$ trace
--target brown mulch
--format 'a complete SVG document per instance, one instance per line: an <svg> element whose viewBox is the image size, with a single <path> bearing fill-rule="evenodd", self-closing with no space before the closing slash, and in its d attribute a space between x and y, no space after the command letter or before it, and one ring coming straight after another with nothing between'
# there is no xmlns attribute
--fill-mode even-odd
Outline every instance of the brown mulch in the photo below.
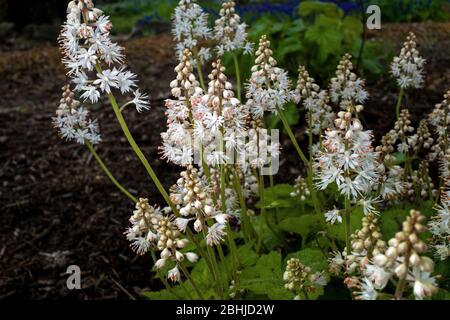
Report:
<svg viewBox="0 0 450 320"><path fill-rule="evenodd" d="M56 47L44 46L24 51L0 53L0 273L0 298L13 299L123 299L138 298L142 289L157 288L161 285L152 277L151 260L147 257L135 257L123 235L133 205L116 190L84 147L60 140L51 125L51 119L59 100L60 88L67 82ZM131 69L139 75L141 89L152 94L152 110L139 114L131 108L125 111L125 118L138 143L147 155L166 188L176 181L177 169L159 159L157 147L160 143L160 133L165 127L163 100L169 96L169 83L173 77L174 58L170 36L164 35L158 37L134 39L124 43ZM408 31L413 30L418 34L421 50L427 59L427 85L424 90L410 93L405 100L414 116L415 122L429 112L433 105L441 100L443 92L450 87L449 24L424 23L409 25L386 25L382 31L371 32L370 36L400 45ZM103 141L98 150L116 177L136 195L148 197L155 203L163 203L161 198L127 143L106 100L91 108L100 121ZM396 90L391 81L385 78L367 87L372 97L364 114L365 121L379 135L392 127ZM285 138L283 145L285 157L282 161L278 181L288 181L300 172L294 151ZM65 269L72 264L80 266L82 273L82 290L67 290Z"/></svg>

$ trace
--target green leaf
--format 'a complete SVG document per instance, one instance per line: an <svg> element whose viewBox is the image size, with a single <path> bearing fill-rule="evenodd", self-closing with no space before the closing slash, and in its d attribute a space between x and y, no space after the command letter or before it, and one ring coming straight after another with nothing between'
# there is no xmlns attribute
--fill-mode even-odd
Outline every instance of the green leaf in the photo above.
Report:
<svg viewBox="0 0 450 320"><path fill-rule="evenodd" d="M322 15L318 18L317 23L307 30L305 34L305 41L311 44L318 46L318 50L317 61L320 63L325 63L329 56L333 56L342 52L342 40L344 39L344 35L340 30L340 20L339 20Z"/></svg>
<svg viewBox="0 0 450 320"><path fill-rule="evenodd" d="M328 267L328 263L327 259L322 252L318 249L307 248L294 253L289 254L286 259L286 261L291 258L298 258L301 263L308 267L310 267L313 272L319 272L326 271Z"/></svg>
<svg viewBox="0 0 450 320"><path fill-rule="evenodd" d="M258 261L259 255L252 249L254 244L251 242L244 245L238 247L237 254L240 263L242 267L246 268L247 267L252 266Z"/></svg>
<svg viewBox="0 0 450 320"><path fill-rule="evenodd" d="M333 237L341 241L346 241L345 219L343 216L343 222L341 223L335 223L334 225L330 225L329 227L330 233ZM363 213L363 209L359 207L353 210L350 216L351 226L351 231L352 233L356 230L361 228L361 221L364 215ZM344 215L343 211L340 215Z"/></svg>
<svg viewBox="0 0 450 320"><path fill-rule="evenodd" d="M433 201L426 201L420 205L416 204L406 203L401 206L391 208L388 210L386 210L380 214L381 228L382 235L384 240L388 240L394 237L396 233L402 230L402 223L410 213L410 209L416 209L420 211L425 217L430 218L434 214L433 205ZM425 240L431 235L428 231L421 234L420 237L421 239Z"/></svg>
<svg viewBox="0 0 450 320"><path fill-rule="evenodd" d="M281 254L273 251L268 254L261 256L255 266L243 270L241 274L239 284L241 288L244 288L249 290L256 294L268 295L275 290L277 290L276 296L283 291L283 287L281 259Z"/></svg>
<svg viewBox="0 0 450 320"><path fill-rule="evenodd" d="M306 241L309 234L321 230L321 220L319 216L315 214L306 214L301 216L293 218L289 218L281 221L278 227L280 230L284 231L298 234L302 236L303 242Z"/></svg>
<svg viewBox="0 0 450 320"><path fill-rule="evenodd" d="M294 187L288 184L279 184L272 187L265 188L264 193L266 207L291 207L296 205L295 198L291 197L290 194L295 191ZM260 207L260 202L258 202L256 207Z"/></svg>
<svg viewBox="0 0 450 320"><path fill-rule="evenodd" d="M342 18L344 15L344 11L335 4L331 3L327 3L316 1L303 1L299 6L299 13L301 17L305 17L314 16L322 14L328 17L338 18Z"/></svg>

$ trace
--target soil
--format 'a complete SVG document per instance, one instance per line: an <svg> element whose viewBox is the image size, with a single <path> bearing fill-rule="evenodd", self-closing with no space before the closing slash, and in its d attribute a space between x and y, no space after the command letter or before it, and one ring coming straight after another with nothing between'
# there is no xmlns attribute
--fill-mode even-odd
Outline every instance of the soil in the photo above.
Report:
<svg viewBox="0 0 450 320"><path fill-rule="evenodd" d="M62 141L52 127L51 120L60 97L60 88L67 82L57 48L47 45L23 51L12 51L0 53L0 256L0 299L126 299L139 298L142 291L161 287L159 281L153 279L151 258L144 256L136 256L123 236L133 205L116 190L85 147ZM166 187L175 183L178 169L159 159L160 134L165 128L163 100L170 96L169 83L174 76L173 44L168 34L155 37L134 39L123 42L131 69L138 74L141 88L152 95L152 110L139 114L132 108L125 111L125 118L136 139ZM442 100L443 92L450 87L450 23L422 23L414 24L385 25L381 31L370 32L369 37L394 43L397 50L409 30L417 33L421 52L428 61L426 87L422 90L408 94L405 101L414 117L414 123L430 111L434 104ZM107 101L102 101L91 108L100 121L103 140L98 151L117 178L134 194L151 199L153 203L163 203L161 198L127 143ZM374 130L378 137L392 127L397 91L387 76L374 83L367 84L372 99L367 105L364 114L366 125ZM276 178L277 182L291 181L301 171L294 150L287 139L282 139L283 154L281 170ZM79 266L82 272L82 290L68 290L66 286L66 268L73 264Z"/></svg>

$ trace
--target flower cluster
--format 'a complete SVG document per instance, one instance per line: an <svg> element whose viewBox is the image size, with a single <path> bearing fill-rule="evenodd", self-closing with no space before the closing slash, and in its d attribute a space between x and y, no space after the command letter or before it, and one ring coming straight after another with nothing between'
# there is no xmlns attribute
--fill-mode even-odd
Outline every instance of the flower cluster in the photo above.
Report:
<svg viewBox="0 0 450 320"><path fill-rule="evenodd" d="M218 55L221 56L225 53L237 50L244 49L244 54L252 54L252 43L247 41L247 35L246 30L247 26L245 23L241 23L239 15L235 11L235 7L236 3L233 1L227 1L222 4L222 7L219 13L220 17L215 22L214 33L214 37L218 44L216 48Z"/></svg>
<svg viewBox="0 0 450 320"><path fill-rule="evenodd" d="M295 90L295 97L294 99L297 104L302 102L302 104L308 112L307 117L307 122L315 135L320 134L324 128L330 127L332 123L334 115L331 108L328 103L330 99L327 90L320 90L320 87L315 82L314 78L310 77L308 72L304 66L300 66L297 86Z"/></svg>
<svg viewBox="0 0 450 320"><path fill-rule="evenodd" d="M433 220L429 222L429 229L433 236L433 248L437 257L442 261L446 259L450 256L450 191L446 191L441 194L441 201L440 205L436 208L437 214L431 218Z"/></svg>
<svg viewBox="0 0 450 320"><path fill-rule="evenodd" d="M429 122L433 129L437 137L436 139L436 143L431 147L431 151L429 155L431 160L438 159L440 162L440 173L444 180L450 178L450 164L449 160L450 152L449 137L448 139L449 134L450 114L450 89L444 95L444 100L440 103L435 105L433 112L429 116Z"/></svg>
<svg viewBox="0 0 450 320"><path fill-rule="evenodd" d="M129 220L131 225L125 233L127 238L131 243L131 247L139 254L142 255L146 253L152 246L156 246L156 242L158 238L158 233L159 221L163 218L163 214L160 209L150 206L147 199L141 197L136 204L136 208Z"/></svg>
<svg viewBox="0 0 450 320"><path fill-rule="evenodd" d="M98 144L101 140L97 120L93 120L89 118L89 111L81 106L81 102L75 99L75 94L70 90L70 86L67 85L62 88L63 92L58 109L56 111L56 115L53 119L53 124L59 131L62 137L69 141L74 140L78 143L83 144L87 141L93 144Z"/></svg>
<svg viewBox="0 0 450 320"><path fill-rule="evenodd" d="M142 255L146 253L150 250L160 250L160 259L155 262L155 266L159 269L163 268L169 260L178 263L182 262L185 258L192 262L197 262L198 256L192 252L183 253L179 251L185 247L188 243L187 239L182 238L179 230L174 222L173 216L170 216L170 209L166 208L162 210L158 208L150 206L147 199L141 198L136 204L136 208L129 220L131 225L125 233L127 238L131 242L131 246L138 254ZM173 269L169 270L168 277L173 281L179 281L181 276L177 265Z"/></svg>
<svg viewBox="0 0 450 320"><path fill-rule="evenodd" d="M203 92L193 72L193 67L191 62L192 52L186 49L183 54L180 63L175 67L176 79L170 83L172 94L176 99L166 99L167 131L161 134L163 145L161 148L163 157L172 162L179 165L183 165L192 163L194 150L193 149L193 131L194 123L192 105L192 101L199 100Z"/></svg>
<svg viewBox="0 0 450 320"><path fill-rule="evenodd" d="M198 171L194 166L190 165L185 170L181 172L181 176L176 183L171 189L171 201L178 206L181 217L176 218L175 222L180 231L185 232L189 222L195 219L194 226L195 231L200 232L206 232L206 241L210 246L217 245L223 240L226 235L226 223L229 216L216 209L213 200L213 194L204 178L200 176ZM216 221L210 227L207 222L212 220Z"/></svg>
<svg viewBox="0 0 450 320"><path fill-rule="evenodd" d="M286 269L284 273L283 278L285 282L285 288L295 293L294 300L308 299L308 294L314 291L317 287L321 287L325 286L327 282L322 273L312 273L312 269L304 265L296 258L292 258L287 261Z"/></svg>
<svg viewBox="0 0 450 320"><path fill-rule="evenodd" d="M415 210L411 210L410 214L403 223L403 230L397 233L394 238L389 240L387 250L383 253L375 255L373 259L374 265L369 265L365 271L367 277L373 284L376 289L381 290L385 288L390 279L397 278L397 288L395 296L398 300L402 298L407 285L413 286L413 291L415 298L420 300L430 296L437 292L436 279L430 275L434 269L434 262L429 258L423 255L426 251L427 247L423 241L419 238L419 234L425 231L424 223L425 217Z"/></svg>
<svg viewBox="0 0 450 320"><path fill-rule="evenodd" d="M180 238L180 232L173 222L173 217L164 216L159 220L158 227L158 232L157 249L161 251L160 255L160 259L155 262L156 268L160 269L164 267L168 261L176 261L176 266L168 271L168 278L174 282L178 282L181 278L181 274L178 267L178 263L182 263L185 258L191 263L195 263L198 259L197 253L191 252L183 253L178 250L185 248L189 240Z"/></svg>
<svg viewBox="0 0 450 320"><path fill-rule="evenodd" d="M372 143L372 135L370 131L364 131L362 126L359 120L353 118L350 112L342 111L338 113L338 117L334 122L335 128L327 130L322 144L324 148L317 152L315 159L314 167L317 171L316 184L319 189L324 190L332 183L336 183L340 193L350 199L355 200L368 194L373 188L379 176L377 159L379 155L373 150Z"/></svg>
<svg viewBox="0 0 450 320"><path fill-rule="evenodd" d="M176 48L177 56L181 59L184 52L187 49L198 54L203 61L207 61L211 58L211 54L209 48L203 47L201 45L201 41L212 39L212 32L208 26L208 16L196 2L195 0L180 0L173 16L173 27L172 32L177 42Z"/></svg>
<svg viewBox="0 0 450 320"><path fill-rule="evenodd" d="M294 100L294 94L291 90L291 84L287 72L280 68L276 67L277 63L273 57L273 53L270 47L270 42L266 36L262 36L260 40L258 49L256 53L255 65L251 69L252 73L249 82L246 87L247 89L246 96L247 100L246 107L254 118L262 118L265 112L269 112L277 114L277 108L283 109L286 103Z"/></svg>
<svg viewBox="0 0 450 320"><path fill-rule="evenodd" d="M220 59L212 63L212 70L209 75L208 92L196 101L191 101L194 109L193 116L195 120L194 132L196 137L204 148L203 153L208 164L213 166L229 162L235 151L243 147L243 142L242 137L245 133L246 127L246 112L242 107L239 100L234 96L233 87L224 73L225 69Z"/></svg>
<svg viewBox="0 0 450 320"><path fill-rule="evenodd" d="M310 195L310 191L305 180L302 176L300 176L296 178L294 188L296 189L289 195L292 197L298 197L303 203Z"/></svg>
<svg viewBox="0 0 450 320"><path fill-rule="evenodd" d="M108 18L100 10L95 8L91 0L74 0L69 3L67 19L60 35L60 46L64 57L63 61L75 86L75 91L80 93L82 99L95 103L100 99L102 93L110 95L113 89L120 90L121 94L134 93L134 99L127 104L134 104L138 111L149 108L148 96L140 92L136 83L136 75L126 69L123 64L124 58L121 47L111 41L110 32L112 25Z"/></svg>
<svg viewBox="0 0 450 320"><path fill-rule="evenodd" d="M335 77L331 79L330 89L331 101L345 111L349 111L353 113L361 112L363 109L362 104L368 99L368 94L364 87L364 80L358 78L356 74L352 72L353 69L353 65L351 61L352 56L349 54L345 54L338 65Z"/></svg>
<svg viewBox="0 0 450 320"><path fill-rule="evenodd" d="M422 87L424 81L423 78L423 69L426 61L420 56L419 52L416 48L416 36L412 33L410 33L405 42L402 48L399 56L395 57L391 65L391 73L396 79L399 86L403 89L414 88L418 88Z"/></svg>

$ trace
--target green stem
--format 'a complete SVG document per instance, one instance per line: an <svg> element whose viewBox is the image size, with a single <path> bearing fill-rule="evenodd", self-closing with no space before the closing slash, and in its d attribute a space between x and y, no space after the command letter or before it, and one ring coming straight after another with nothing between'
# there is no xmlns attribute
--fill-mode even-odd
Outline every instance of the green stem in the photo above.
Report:
<svg viewBox="0 0 450 320"><path fill-rule="evenodd" d="M241 102L241 78L240 73L239 62L237 56L235 52L232 53L234 62L236 75L237 85L237 92L238 98Z"/></svg>
<svg viewBox="0 0 450 320"><path fill-rule="evenodd" d="M345 199L345 220L346 240L346 248L347 256L350 256L351 252L351 246L350 242L351 232L351 207L350 200L347 196Z"/></svg>
<svg viewBox="0 0 450 320"><path fill-rule="evenodd" d="M178 209L176 207L171 201L169 196L159 180L156 174L145 156L137 144L132 135L124 119L117 102L113 94L108 92L108 97L113 109L115 114L124 133L130 145L146 169L149 175L155 184L157 188L167 203L171 208L174 214L177 216L179 215ZM99 63L96 63L96 71L101 74L103 71Z"/></svg>
<svg viewBox="0 0 450 320"><path fill-rule="evenodd" d="M119 111L122 113L125 108L130 105L133 104L133 101L130 101L124 104L120 107Z"/></svg>
<svg viewBox="0 0 450 320"><path fill-rule="evenodd" d="M283 110L281 110L277 105L276 109L279 116L283 123L284 127L288 134L297 152L301 159L304 163L307 168L309 168L309 162L308 160L299 146L296 139L284 114Z"/></svg>
<svg viewBox="0 0 450 320"><path fill-rule="evenodd" d="M198 74L200 83L203 90L206 94L206 86L205 86L203 74L202 69L202 65L200 57L199 58L198 52L196 48L193 48L193 51L194 57L196 61L196 67Z"/></svg>
<svg viewBox="0 0 450 320"><path fill-rule="evenodd" d="M198 287L196 283L190 274L188 270L187 270L182 262L178 262L178 265L182 271L193 287L197 294L200 300L205 300L204 296L203 295Z"/></svg>
<svg viewBox="0 0 450 320"><path fill-rule="evenodd" d="M103 170L105 173L119 190L123 192L133 203L137 203L137 198L135 197L128 191L119 183L108 169L100 157L95 150L93 146L89 141L85 140L85 143L91 153L100 165Z"/></svg>
<svg viewBox="0 0 450 320"><path fill-rule="evenodd" d="M224 267L226 275L227 275L227 282L229 282L231 278L232 277L227 264L226 261L226 259L221 245L219 244L217 247L217 248L219 255L220 260Z"/></svg>
<svg viewBox="0 0 450 320"><path fill-rule="evenodd" d="M132 135L120 111L115 98L112 93L108 93L108 97L112 106L116 116L127 139L129 143L133 150L141 161L154 183L166 202L171 208L175 215L178 215L178 210L172 202L168 194L164 188L161 183L147 159L137 144Z"/></svg>
<svg viewBox="0 0 450 320"><path fill-rule="evenodd" d="M254 235L254 231L252 227L248 213L246 202L243 192L239 175L239 170L237 167L233 175L234 179L233 180L234 187L236 192L238 196L242 214L241 213L242 218L244 238L246 241L250 241L250 236Z"/></svg>
<svg viewBox="0 0 450 320"><path fill-rule="evenodd" d="M404 93L404 89L402 87L400 90L398 99L396 107L396 111L397 119L399 119L400 115L400 113L401 105Z"/></svg>
<svg viewBox="0 0 450 320"><path fill-rule="evenodd" d="M283 123L284 127L288 134L297 152L301 159L304 163L307 169L308 173L307 181L308 187L310 191L316 213L319 214L321 213L320 205L317 198L317 194L313 184L312 171L312 166L302 151L298 143L282 110L277 106L276 109L279 116Z"/></svg>

